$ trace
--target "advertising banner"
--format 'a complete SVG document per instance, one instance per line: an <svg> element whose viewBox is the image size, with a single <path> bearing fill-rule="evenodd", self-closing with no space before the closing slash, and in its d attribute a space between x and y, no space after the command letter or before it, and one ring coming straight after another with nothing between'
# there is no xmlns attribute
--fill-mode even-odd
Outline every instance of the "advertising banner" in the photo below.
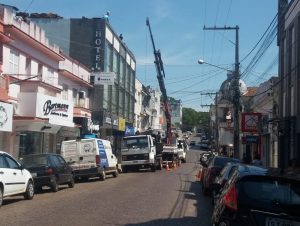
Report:
<svg viewBox="0 0 300 226"><path fill-rule="evenodd" d="M0 102L0 131L12 132L12 124L13 112L13 108L12 104L8 104L6 103Z"/></svg>

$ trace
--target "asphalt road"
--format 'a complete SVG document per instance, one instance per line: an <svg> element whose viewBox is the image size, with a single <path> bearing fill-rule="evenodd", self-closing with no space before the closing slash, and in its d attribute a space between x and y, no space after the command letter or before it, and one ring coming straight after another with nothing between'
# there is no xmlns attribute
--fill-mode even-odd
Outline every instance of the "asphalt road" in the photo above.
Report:
<svg viewBox="0 0 300 226"><path fill-rule="evenodd" d="M0 225L29 226L37 225L41 226L48 225L119 225L133 226L135 225L148 226L155 225L170 226L178 225L183 226L188 225L209 226L212 208L209 197L204 197L201 193L201 186L195 177L199 168L199 156L200 152L196 150L190 150L187 157L187 163L183 164L175 170L167 171L166 170L153 172L132 172L125 174L120 174L118 178L109 177L103 182L96 180L83 183L77 183L74 188L70 189L62 186L56 194L46 190L36 195L33 200L29 201L17 196L9 199L5 199L4 204L0 210Z"/></svg>

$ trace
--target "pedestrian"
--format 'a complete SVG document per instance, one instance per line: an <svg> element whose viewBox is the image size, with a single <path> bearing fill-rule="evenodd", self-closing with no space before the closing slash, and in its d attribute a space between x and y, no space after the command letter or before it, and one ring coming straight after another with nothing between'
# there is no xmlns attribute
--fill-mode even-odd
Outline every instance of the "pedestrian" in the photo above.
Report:
<svg viewBox="0 0 300 226"><path fill-rule="evenodd" d="M161 136L160 131L158 131L157 138L157 143L161 143Z"/></svg>

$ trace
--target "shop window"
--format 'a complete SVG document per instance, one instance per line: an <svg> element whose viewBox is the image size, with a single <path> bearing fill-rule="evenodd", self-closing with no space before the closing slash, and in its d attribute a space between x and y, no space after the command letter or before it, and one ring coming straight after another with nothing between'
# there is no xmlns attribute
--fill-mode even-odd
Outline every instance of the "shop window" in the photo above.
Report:
<svg viewBox="0 0 300 226"><path fill-rule="evenodd" d="M43 153L44 151L42 147L43 141L43 133L35 132L24 131L19 133L20 138L19 141L19 153L20 157L24 155L31 154Z"/></svg>

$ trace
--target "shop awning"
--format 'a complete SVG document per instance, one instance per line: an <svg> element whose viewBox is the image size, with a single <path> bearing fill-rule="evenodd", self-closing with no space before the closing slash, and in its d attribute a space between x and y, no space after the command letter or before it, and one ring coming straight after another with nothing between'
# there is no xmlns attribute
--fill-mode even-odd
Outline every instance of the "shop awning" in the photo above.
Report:
<svg viewBox="0 0 300 226"><path fill-rule="evenodd" d="M13 122L13 128L15 132L22 131L29 131L42 132L56 134L58 131L62 126L60 125L52 124L46 119L33 118L29 119L19 119L15 118Z"/></svg>

